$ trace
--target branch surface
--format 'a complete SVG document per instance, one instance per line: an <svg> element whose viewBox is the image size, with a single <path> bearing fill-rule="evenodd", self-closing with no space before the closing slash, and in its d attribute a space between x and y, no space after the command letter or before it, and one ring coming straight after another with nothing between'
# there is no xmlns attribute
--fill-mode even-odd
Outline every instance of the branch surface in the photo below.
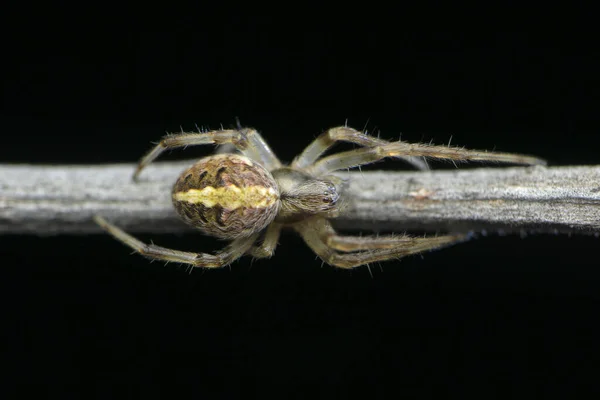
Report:
<svg viewBox="0 0 600 400"><path fill-rule="evenodd" d="M335 225L342 229L402 232L406 230L448 231L459 232L474 231L600 233L600 166L537 167L491 168L405 172L351 172L339 175L348 180L343 195L343 211ZM137 184L130 180L135 164L97 165L0 165L0 233L45 235L54 234L85 234L102 232L92 221L92 215L99 214L130 232L161 233L190 230L176 215L170 200L171 187L180 172L190 165L190 161L155 163L146 170Z"/></svg>

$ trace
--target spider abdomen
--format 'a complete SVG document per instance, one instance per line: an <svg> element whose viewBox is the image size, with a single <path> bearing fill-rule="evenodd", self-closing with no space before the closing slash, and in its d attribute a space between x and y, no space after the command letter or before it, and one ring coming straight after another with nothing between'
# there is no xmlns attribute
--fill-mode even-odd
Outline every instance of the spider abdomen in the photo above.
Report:
<svg viewBox="0 0 600 400"><path fill-rule="evenodd" d="M233 239L246 236L263 229L275 218L279 207L279 190L273 176L261 165L243 156L232 154L222 154L203 158L183 173L173 187L172 198L176 210L184 221L209 235L224 239Z"/></svg>

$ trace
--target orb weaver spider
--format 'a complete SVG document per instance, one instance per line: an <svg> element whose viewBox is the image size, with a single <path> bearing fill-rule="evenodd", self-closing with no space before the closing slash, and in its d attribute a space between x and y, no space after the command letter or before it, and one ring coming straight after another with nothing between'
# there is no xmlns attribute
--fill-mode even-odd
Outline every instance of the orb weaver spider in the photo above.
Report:
<svg viewBox="0 0 600 400"><path fill-rule="evenodd" d="M394 259L438 248L464 240L466 235L457 234L429 237L413 237L405 235L371 236L364 237L339 235L328 221L338 215L342 181L333 172L375 162L387 158L400 158L420 166L418 156L459 161L490 161L529 165L546 164L542 159L524 155L468 150L460 148L382 140L346 126L340 126L328 130L316 138L289 166L282 164L259 133L251 128L244 128L193 133L168 134L141 159L132 177L136 181L141 171L166 150L195 145L214 144L231 144L242 154L218 154L202 158L180 175L172 190L172 202L182 220L208 235L231 241L224 249L214 254L180 251L144 243L99 216L94 220L111 235L140 254L151 259L184 263L194 267L217 268L225 266L244 255L250 255L256 258L269 258L274 253L282 228L287 227L297 232L311 249L325 262L333 266L347 269L375 262ZM360 146L356 149L323 156L336 142L347 142Z"/></svg>

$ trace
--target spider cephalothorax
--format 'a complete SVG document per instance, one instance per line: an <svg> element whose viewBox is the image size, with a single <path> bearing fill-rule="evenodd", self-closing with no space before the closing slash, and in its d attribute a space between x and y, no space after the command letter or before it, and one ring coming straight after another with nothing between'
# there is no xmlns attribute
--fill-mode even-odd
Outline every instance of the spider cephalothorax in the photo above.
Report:
<svg viewBox="0 0 600 400"><path fill-rule="evenodd" d="M166 149L203 144L233 144L242 154L222 154L205 157L183 172L173 187L172 198L175 209L184 221L209 235L233 241L217 254L183 252L141 242L100 217L95 217L96 222L116 238L146 257L189 264L198 267L221 267L246 254L259 258L269 257L273 254L282 228L288 227L299 233L311 249L328 264L343 268L351 268L368 263L393 259L441 247L462 240L465 235L455 234L431 237L412 237L404 235L378 236L343 236L334 231L328 219L337 217L342 181L331 173L336 171L374 162L389 157L401 158L421 168L425 166L417 156L465 161L494 161L528 165L545 164L543 160L529 156L468 150L450 147L385 141L344 126L331 129L319 136L288 166L283 166L256 130L248 128L168 135L141 160L134 174L134 181L141 171ZM338 140L363 146L358 149L321 157Z"/></svg>

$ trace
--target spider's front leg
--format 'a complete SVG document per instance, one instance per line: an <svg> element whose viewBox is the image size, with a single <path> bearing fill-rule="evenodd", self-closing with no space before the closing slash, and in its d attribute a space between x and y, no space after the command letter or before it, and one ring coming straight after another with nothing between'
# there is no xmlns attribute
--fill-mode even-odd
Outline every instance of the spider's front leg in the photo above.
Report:
<svg viewBox="0 0 600 400"><path fill-rule="evenodd" d="M281 163L261 136L256 130L249 128L245 128L237 130L222 130L199 133L188 133L170 134L166 136L150 151L141 159L133 175L133 179L136 180L143 169L147 166L166 150L189 146L211 144L232 144L246 156L254 160L259 162L269 170L280 167Z"/></svg>
<svg viewBox="0 0 600 400"><path fill-rule="evenodd" d="M366 133L344 126L340 126L328 130L320 135L310 144L303 151L293 162L291 166L300 169L305 168L313 164L325 152L338 142L347 142L359 145L365 147L371 147L385 145L387 141L368 135ZM428 167L425 161L418 157L407 156L399 155L398 158L405 160L417 168L426 171Z"/></svg>
<svg viewBox="0 0 600 400"><path fill-rule="evenodd" d="M375 162L390 157L415 156L456 161L482 161L528 165L546 165L546 161L536 157L526 155L475 150L467 150L462 148L395 141L397 142L385 142L376 146L337 153L320 159L306 168L307 172L315 176L322 176L338 170L350 168Z"/></svg>
<svg viewBox="0 0 600 400"><path fill-rule="evenodd" d="M343 236L336 233L331 226L329 222L321 217L316 217L297 224L294 227L299 233L310 248L322 259L329 264L340 268L349 269L374 262L390 260L439 248L465 240L467 235L461 234L430 237L387 236L377 237L367 237Z"/></svg>
<svg viewBox="0 0 600 400"><path fill-rule="evenodd" d="M158 260L188 264L194 267L215 268L219 268L228 265L245 254L256 240L259 234L257 233L248 237L237 239L232 242L221 251L215 254L188 252L170 249L152 244L148 245L128 234L116 226L110 223L100 216L95 216L94 221L116 239L131 248L136 252L148 258Z"/></svg>
<svg viewBox="0 0 600 400"><path fill-rule="evenodd" d="M385 249L411 248L418 252L428 250L438 245L442 245L448 243L448 238L453 237L456 241L463 240L467 236L459 234L424 238L405 235L404 234L396 235L367 236L341 235L335 231L330 222L324 218L315 218L310 225L314 231L318 233L322 242L335 251L350 252L368 250Z"/></svg>

